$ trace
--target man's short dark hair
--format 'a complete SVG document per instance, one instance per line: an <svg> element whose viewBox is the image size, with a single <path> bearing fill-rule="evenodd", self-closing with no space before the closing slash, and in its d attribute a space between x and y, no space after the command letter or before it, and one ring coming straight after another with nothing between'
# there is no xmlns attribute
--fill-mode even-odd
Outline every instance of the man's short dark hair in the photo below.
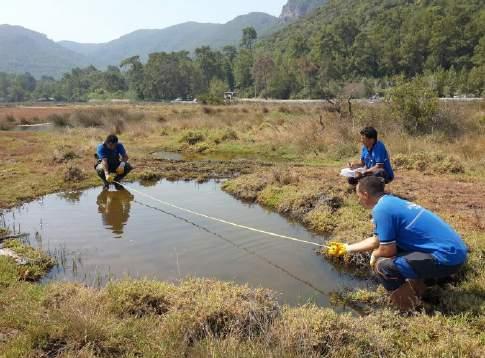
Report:
<svg viewBox="0 0 485 358"><path fill-rule="evenodd" d="M360 134L365 137L371 139L375 139L377 142L378 137L378 133L376 129L373 127L365 127L365 128L361 130Z"/></svg>
<svg viewBox="0 0 485 358"><path fill-rule="evenodd" d="M385 181L383 178L374 176L366 176L359 181L358 186L360 193L366 192L373 197L377 197L381 196L385 194Z"/></svg>
<svg viewBox="0 0 485 358"><path fill-rule="evenodd" d="M116 135L112 134L111 134L109 135L108 135L105 141L105 144L117 144L118 142L118 137Z"/></svg>

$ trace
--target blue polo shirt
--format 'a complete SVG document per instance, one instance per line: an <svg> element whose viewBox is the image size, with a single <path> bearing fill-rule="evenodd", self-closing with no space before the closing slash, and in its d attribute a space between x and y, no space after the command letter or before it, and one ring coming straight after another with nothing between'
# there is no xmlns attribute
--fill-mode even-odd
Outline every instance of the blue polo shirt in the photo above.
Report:
<svg viewBox="0 0 485 358"><path fill-rule="evenodd" d="M376 234L381 245L396 244L399 251L410 252L422 252L431 254L440 265L453 266L463 264L467 257L467 247L459 235L451 226L438 216L430 211L418 205L391 195L385 195L378 202L372 211ZM417 278L414 272L404 257L399 257L394 260L397 267L404 277L411 278Z"/></svg>
<svg viewBox="0 0 485 358"><path fill-rule="evenodd" d="M383 164L385 170L389 176L389 179L392 180L394 179L394 173L390 161L388 153L385 146L381 141L377 141L369 151L366 146L362 146L361 159L365 164L366 168L371 168L378 164Z"/></svg>
<svg viewBox="0 0 485 358"><path fill-rule="evenodd" d="M97 150L97 155L99 160L105 159L109 159L115 157L118 159L121 155L122 156L126 155L126 151L124 147L121 143L117 143L116 149L112 150L111 150L102 143L98 145Z"/></svg>

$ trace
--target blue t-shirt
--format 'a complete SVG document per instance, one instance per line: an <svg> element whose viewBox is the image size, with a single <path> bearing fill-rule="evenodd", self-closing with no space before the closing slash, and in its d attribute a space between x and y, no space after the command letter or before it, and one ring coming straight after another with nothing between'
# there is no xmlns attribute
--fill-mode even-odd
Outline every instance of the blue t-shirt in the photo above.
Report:
<svg viewBox="0 0 485 358"><path fill-rule="evenodd" d="M383 164L385 170L389 176L389 179L392 180L394 179L394 173L390 161L388 153L385 146L381 141L377 141L369 151L365 145L362 148L361 156L361 160L365 163L366 168L371 168L378 164Z"/></svg>
<svg viewBox="0 0 485 358"><path fill-rule="evenodd" d="M109 159L115 157L116 157L118 160L120 156L122 156L126 155L126 151L124 147L121 143L117 143L115 150L111 150L102 143L98 145L97 150L97 155L99 160L105 159Z"/></svg>
<svg viewBox="0 0 485 358"><path fill-rule="evenodd" d="M372 211L376 234L381 245L396 244L400 251L409 252L422 252L431 254L439 264L450 266L461 265L467 258L467 247L459 235L451 226L438 216L430 211L418 205L391 195L385 195L379 201ZM415 279L416 275L404 257L397 257L395 261L396 266L405 277Z"/></svg>

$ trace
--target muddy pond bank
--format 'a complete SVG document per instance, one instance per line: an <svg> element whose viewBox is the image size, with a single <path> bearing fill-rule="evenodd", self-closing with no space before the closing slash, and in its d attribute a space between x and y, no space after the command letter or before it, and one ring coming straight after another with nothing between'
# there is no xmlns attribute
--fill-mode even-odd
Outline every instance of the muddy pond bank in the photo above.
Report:
<svg viewBox="0 0 485 358"><path fill-rule="evenodd" d="M60 260L60 264L43 281L59 280L76 281L94 286L103 285L109 278L145 277L169 281L174 281L188 277L206 277L273 289L277 292L282 303L297 304L313 302L323 306L330 306L329 295L333 292L351 288L366 287L367 283L335 270L331 265L317 255L313 247L270 237L197 217L160 204L130 191L130 187L179 206L233 222L314 242L320 243L326 238L310 233L300 225L289 222L278 214L270 212L257 205L245 204L220 190L221 183L210 181L203 184L192 182L171 182L163 180L146 187L136 183L128 184L128 190L106 192L98 188L72 193L52 194L5 214L6 225L18 227L37 239L32 243L50 252Z"/></svg>

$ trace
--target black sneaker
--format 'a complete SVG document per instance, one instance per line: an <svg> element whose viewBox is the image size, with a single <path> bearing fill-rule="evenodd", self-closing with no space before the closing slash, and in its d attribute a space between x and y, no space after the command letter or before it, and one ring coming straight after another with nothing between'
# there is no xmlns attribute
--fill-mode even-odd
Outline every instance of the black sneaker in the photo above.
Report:
<svg viewBox="0 0 485 358"><path fill-rule="evenodd" d="M116 183L114 184L115 188L115 189L119 191L124 189L124 187L120 184Z"/></svg>

